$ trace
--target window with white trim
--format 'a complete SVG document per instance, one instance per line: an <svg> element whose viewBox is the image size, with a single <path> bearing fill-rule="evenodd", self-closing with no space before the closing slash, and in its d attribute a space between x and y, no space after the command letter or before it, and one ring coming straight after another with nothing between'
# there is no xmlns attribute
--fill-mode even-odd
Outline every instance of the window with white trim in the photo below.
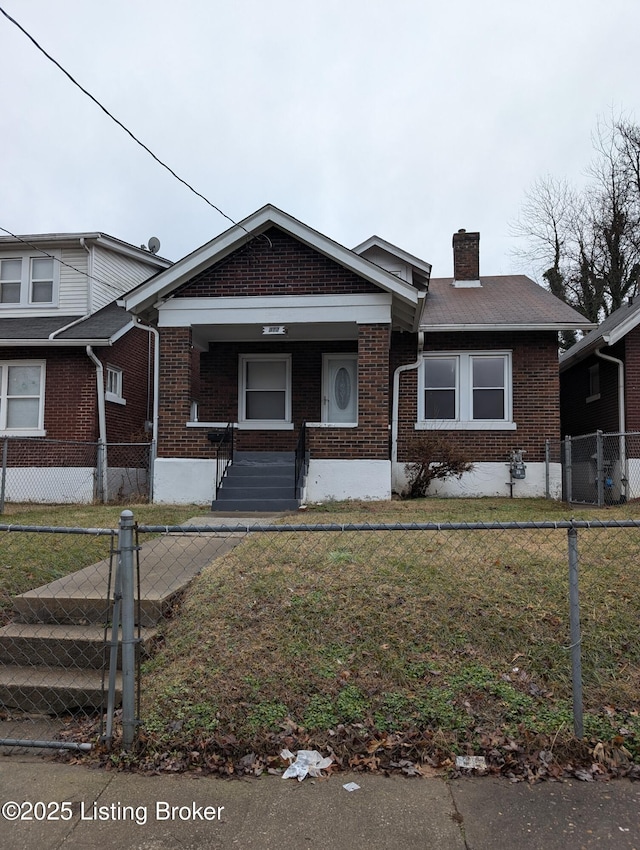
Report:
<svg viewBox="0 0 640 850"><path fill-rule="evenodd" d="M123 371L118 367L107 365L106 370L106 391L105 396L106 400L121 403L126 403L123 394Z"/></svg>
<svg viewBox="0 0 640 850"><path fill-rule="evenodd" d="M239 364L239 422L268 427L291 423L291 354L252 355L240 355Z"/></svg>
<svg viewBox="0 0 640 850"><path fill-rule="evenodd" d="M0 259L0 307L24 307L57 304L57 298L59 275L58 264L53 257L43 256L31 256L25 255Z"/></svg>
<svg viewBox="0 0 640 850"><path fill-rule="evenodd" d="M0 361L0 433L16 435L31 435L44 432L44 389L45 363L34 361Z"/></svg>
<svg viewBox="0 0 640 850"><path fill-rule="evenodd" d="M496 429L513 427L511 394L512 384L511 352L444 352L424 354L421 368L420 393L418 408L418 427L429 428L465 428Z"/></svg>

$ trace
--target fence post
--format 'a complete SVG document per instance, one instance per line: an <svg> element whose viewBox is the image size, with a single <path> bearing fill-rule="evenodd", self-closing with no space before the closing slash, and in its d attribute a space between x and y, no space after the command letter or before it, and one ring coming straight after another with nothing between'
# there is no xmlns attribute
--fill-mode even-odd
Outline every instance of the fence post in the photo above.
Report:
<svg viewBox="0 0 640 850"><path fill-rule="evenodd" d="M0 486L0 514L4 513L6 485L7 462L8 454L8 438L5 437L3 441L2 462L2 468Z"/></svg>
<svg viewBox="0 0 640 850"><path fill-rule="evenodd" d="M578 535L577 528L572 527L568 529L569 592L570 612L570 640L572 671L574 733L577 738L583 738L583 713L581 659L581 640L578 572Z"/></svg>
<svg viewBox="0 0 640 850"><path fill-rule="evenodd" d="M564 441L564 456L565 490L565 499L568 503L572 503L572 455L571 436L567 435Z"/></svg>
<svg viewBox="0 0 640 850"><path fill-rule="evenodd" d="M601 430L597 430L596 435L596 444L597 486L597 501L598 507L604 507L604 480L603 443L603 433Z"/></svg>
<svg viewBox="0 0 640 850"><path fill-rule="evenodd" d="M548 438L545 442L545 498L549 499L551 494L550 493L550 442Z"/></svg>
<svg viewBox="0 0 640 850"><path fill-rule="evenodd" d="M120 515L119 538L119 556L122 599L121 603L122 635L121 643L122 669L122 710L123 748L128 751L132 747L136 730L135 702L135 648L137 643L135 639L134 560L134 522L133 513L129 510L124 510Z"/></svg>

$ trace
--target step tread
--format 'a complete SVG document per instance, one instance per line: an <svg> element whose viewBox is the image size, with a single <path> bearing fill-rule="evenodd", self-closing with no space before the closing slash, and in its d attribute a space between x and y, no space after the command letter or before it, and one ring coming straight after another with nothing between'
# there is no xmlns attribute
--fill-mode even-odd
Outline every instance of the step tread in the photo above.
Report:
<svg viewBox="0 0 640 850"><path fill-rule="evenodd" d="M102 671L94 668L56 668L37 666L20 666L9 665L0 667L0 687L16 687L33 689L52 688L63 688L69 690L102 687ZM121 683L121 673L116 676L117 682Z"/></svg>

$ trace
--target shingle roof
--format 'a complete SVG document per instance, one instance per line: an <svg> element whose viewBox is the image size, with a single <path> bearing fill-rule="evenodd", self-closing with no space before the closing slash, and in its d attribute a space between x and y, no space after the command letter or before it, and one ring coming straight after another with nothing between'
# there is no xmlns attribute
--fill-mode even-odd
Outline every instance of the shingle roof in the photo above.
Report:
<svg viewBox="0 0 640 850"><path fill-rule="evenodd" d="M605 319L598 327L587 334L560 356L561 369L587 358L597 347L613 345L640 323L640 300L629 303L625 303Z"/></svg>
<svg viewBox="0 0 640 850"><path fill-rule="evenodd" d="M432 278L426 299L420 329L432 331L458 330L533 329L562 330L594 327L583 316L524 275L506 275L502 276L481 276L481 287L455 287L452 278Z"/></svg>
<svg viewBox="0 0 640 850"><path fill-rule="evenodd" d="M93 342L106 344L112 336L128 324L132 319L124 309L113 302L83 321L56 335L55 340L72 344L84 344L88 339ZM52 333L81 318L81 316L57 316L53 317L0 317L0 344L8 344L17 340L27 343L31 341L40 343L47 340Z"/></svg>

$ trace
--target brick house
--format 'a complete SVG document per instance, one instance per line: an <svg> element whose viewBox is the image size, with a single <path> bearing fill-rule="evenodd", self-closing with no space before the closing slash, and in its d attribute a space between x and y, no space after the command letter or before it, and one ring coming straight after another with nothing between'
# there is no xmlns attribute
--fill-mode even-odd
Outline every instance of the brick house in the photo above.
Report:
<svg viewBox="0 0 640 850"><path fill-rule="evenodd" d="M223 503L236 485L224 481L216 499L216 457L221 436L227 426L233 431L234 461L228 472L292 455L302 444L308 463L303 497L310 501L337 499L384 499L405 488L405 464L412 459L412 443L420 432L436 429L466 449L477 468L445 493L508 494L509 452L516 447L527 452L527 479L518 486L516 496L544 492L544 440L559 438L557 331L587 326L582 317L525 277L479 277L479 234L460 232L454 236L455 278L431 280L431 265L375 236L350 251L269 204L128 294L124 305L134 315L159 328L157 452L153 498L161 502ZM251 509L269 497L263 486L250 506L246 493L226 503L230 509ZM267 466L259 469L260 484L282 472ZM553 472L556 491L561 477L555 463Z"/></svg>
<svg viewBox="0 0 640 850"><path fill-rule="evenodd" d="M562 434L572 436L592 434L600 430L606 434L621 434L627 432L640 432L640 300L631 299L560 356L561 418ZM640 440L628 437L626 441L610 440L607 445L607 462L613 462L613 488L608 495L613 499L637 498L639 494L640 468ZM584 463L590 470L583 475L594 477L590 458L585 458ZM577 471L574 457L574 477Z"/></svg>
<svg viewBox="0 0 640 850"><path fill-rule="evenodd" d="M8 438L7 498L13 501L89 501L116 493L123 485L118 479L127 463L122 451L102 449L98 458L96 444L151 441L151 433L145 434L145 421L152 421L153 333L138 326L117 302L125 292L169 265L168 261L100 232L0 237L0 439ZM102 482L98 493L95 481Z"/></svg>

